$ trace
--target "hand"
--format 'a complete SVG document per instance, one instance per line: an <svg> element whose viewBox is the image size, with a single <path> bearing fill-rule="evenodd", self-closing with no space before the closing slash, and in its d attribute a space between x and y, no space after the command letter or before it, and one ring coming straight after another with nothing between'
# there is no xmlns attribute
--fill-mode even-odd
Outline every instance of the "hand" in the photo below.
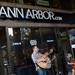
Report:
<svg viewBox="0 0 75 75"><path fill-rule="evenodd" d="M50 54L53 53L53 49L50 49Z"/></svg>
<svg viewBox="0 0 75 75"><path fill-rule="evenodd" d="M39 50L37 46L35 46L32 48L34 49L32 50L37 52Z"/></svg>

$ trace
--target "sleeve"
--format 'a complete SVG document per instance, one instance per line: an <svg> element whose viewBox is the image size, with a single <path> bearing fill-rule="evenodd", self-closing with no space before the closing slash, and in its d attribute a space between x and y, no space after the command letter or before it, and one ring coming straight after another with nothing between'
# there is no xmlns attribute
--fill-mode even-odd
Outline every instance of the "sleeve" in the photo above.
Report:
<svg viewBox="0 0 75 75"><path fill-rule="evenodd" d="M38 58L38 53L34 53L36 52L32 53L31 57L34 63L36 63L36 62Z"/></svg>

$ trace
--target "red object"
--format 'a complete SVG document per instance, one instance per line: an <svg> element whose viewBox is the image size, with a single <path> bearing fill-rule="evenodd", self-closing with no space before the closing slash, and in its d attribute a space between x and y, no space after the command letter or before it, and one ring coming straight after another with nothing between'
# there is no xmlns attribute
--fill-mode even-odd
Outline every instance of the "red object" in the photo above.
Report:
<svg viewBox="0 0 75 75"><path fill-rule="evenodd" d="M72 69L74 69L75 71L75 60L72 60L68 63L72 65Z"/></svg>

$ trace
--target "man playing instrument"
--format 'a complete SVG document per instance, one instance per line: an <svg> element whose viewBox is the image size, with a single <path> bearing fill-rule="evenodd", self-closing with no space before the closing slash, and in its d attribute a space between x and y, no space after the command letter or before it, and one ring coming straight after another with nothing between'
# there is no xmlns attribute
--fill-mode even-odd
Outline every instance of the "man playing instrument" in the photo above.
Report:
<svg viewBox="0 0 75 75"><path fill-rule="evenodd" d="M50 48L46 45L48 44L43 44L45 43L42 44L39 46L38 47L36 46L33 47L33 51L32 56L31 56L36 68L36 72L37 70L38 75L52 75L51 68L52 61L56 58L55 57L54 55L52 59L50 56L50 54L53 53L53 49L48 49Z"/></svg>

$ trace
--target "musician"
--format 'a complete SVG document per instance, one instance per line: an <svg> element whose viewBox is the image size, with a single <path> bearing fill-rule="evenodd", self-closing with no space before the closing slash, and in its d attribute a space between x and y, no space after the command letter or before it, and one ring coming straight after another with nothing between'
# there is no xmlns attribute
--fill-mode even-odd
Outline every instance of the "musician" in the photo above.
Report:
<svg viewBox="0 0 75 75"><path fill-rule="evenodd" d="M54 60L55 59L53 56L53 58L51 61L50 54L53 53L53 49L48 49L50 48L46 45L48 44L43 44L45 43L41 44L37 47L38 46L34 46L33 48L33 52L31 56L36 68L36 70L38 74L39 75L52 75L51 68L51 63L53 59Z"/></svg>

